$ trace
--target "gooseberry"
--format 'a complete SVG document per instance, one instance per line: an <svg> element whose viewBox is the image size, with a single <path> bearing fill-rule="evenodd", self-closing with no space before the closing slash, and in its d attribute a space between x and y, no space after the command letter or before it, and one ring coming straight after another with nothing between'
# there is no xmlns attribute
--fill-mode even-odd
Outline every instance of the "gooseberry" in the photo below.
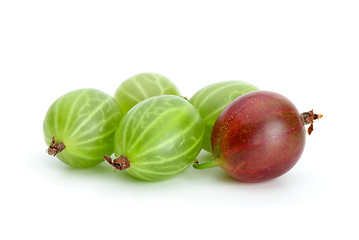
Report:
<svg viewBox="0 0 359 240"><path fill-rule="evenodd" d="M211 135L214 124L216 120L220 114L225 108L229 104L236 98L246 93L251 91L258 90L258 88L246 82L240 81L225 81L211 84L203 88L198 91L191 97L190 101L199 111L202 117L205 124L205 131L202 148L207 151L211 151Z"/></svg>
<svg viewBox="0 0 359 240"><path fill-rule="evenodd" d="M113 151L113 135L122 117L119 106L115 100L109 95L99 90L93 89L79 89L68 93L57 99L50 107L46 114L43 126L44 135L46 144L49 145L48 154L56 157L65 163L74 167L90 167L98 164L103 161L103 155L106 154L112 155Z"/></svg>
<svg viewBox="0 0 359 240"><path fill-rule="evenodd" d="M116 169L121 170L136 178L146 181L157 181L166 179L176 175L187 169L193 162L201 150L202 140L204 132L204 125L198 110L193 107L188 101L181 97L172 95L166 95L152 97L139 103L130 110L124 117L115 133L114 148L116 159L113 160L108 156L103 157Z"/></svg>
<svg viewBox="0 0 359 240"><path fill-rule="evenodd" d="M134 106L138 103L146 99L154 96L165 95L180 95L178 88L170 80L163 76L159 74L155 73L141 73L133 76L124 81L117 89L115 93L114 98L117 100L124 115Z"/></svg>
<svg viewBox="0 0 359 240"><path fill-rule="evenodd" d="M296 163L300 157L304 149L305 143L305 124L311 124L308 130L309 135L313 130L313 121L323 116L312 111L300 114L291 101L282 95L273 92L265 91L255 91L243 95L234 100L220 115L214 126L211 139L213 159L205 163L200 164L196 162L193 167L200 169L219 166L232 177L244 182L260 182L278 177L290 170Z"/></svg>

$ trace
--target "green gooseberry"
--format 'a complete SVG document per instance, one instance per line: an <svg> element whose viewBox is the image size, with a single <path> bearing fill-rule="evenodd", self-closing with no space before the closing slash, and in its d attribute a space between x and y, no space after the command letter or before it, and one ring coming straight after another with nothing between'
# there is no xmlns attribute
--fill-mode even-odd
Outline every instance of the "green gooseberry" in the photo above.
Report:
<svg viewBox="0 0 359 240"><path fill-rule="evenodd" d="M180 95L180 91L178 89L175 84L165 77L159 74L155 73L140 73L129 78L120 84L115 93L114 97L118 102L124 115L134 106L138 103L146 99L154 96L165 95Z"/></svg>
<svg viewBox="0 0 359 240"><path fill-rule="evenodd" d="M211 84L203 88L198 91L190 98L190 102L198 109L202 117L205 124L205 131L202 148L207 151L211 152L211 135L214 124L220 114L233 100L242 95L248 92L259 90L258 88L246 82L233 80L234 81L225 81Z"/></svg>
<svg viewBox="0 0 359 240"><path fill-rule="evenodd" d="M115 169L122 170L134 177L146 181L159 181L169 178L185 171L194 161L198 155L201 149L204 130L204 125L201 117L198 111L188 101L181 97L172 95L166 95L152 97L139 103L130 110L124 117L116 131L114 143L114 148L116 159L112 160L108 155L104 157Z"/></svg>
<svg viewBox="0 0 359 240"><path fill-rule="evenodd" d="M113 151L113 138L115 130L122 118L122 115L119 106L113 97L99 90L86 88L72 91L58 98L49 108L45 117L43 127L44 136L46 144L49 145L48 154L55 156L62 161L67 164L74 167L90 167L98 164L103 161L103 155L106 154L112 155Z"/></svg>

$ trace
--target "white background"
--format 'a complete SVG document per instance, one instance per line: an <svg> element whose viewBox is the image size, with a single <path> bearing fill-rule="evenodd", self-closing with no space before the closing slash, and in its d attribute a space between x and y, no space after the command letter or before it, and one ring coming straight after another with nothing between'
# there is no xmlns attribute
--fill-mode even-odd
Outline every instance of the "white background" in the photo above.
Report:
<svg viewBox="0 0 359 240"><path fill-rule="evenodd" d="M0 60L1 102L0 135L1 156L0 239L9 239L260 239L358 239L359 189L358 125L359 35L359 1L320 1L316 0L286 1L194 1L88 1L68 0L56 1L27 1L5 0L0 2ZM97 88L112 95L121 82L134 74L148 71L163 74L173 81L186 97L190 97L199 89L211 83L227 80L245 80L263 89L279 92L292 100L300 111L314 110L325 117L315 124L313 134L308 136L305 151L298 163L290 172L274 180L257 184L244 184L227 177L220 168L198 171L191 167L182 175L167 181L151 183L137 181L103 163L91 169L74 169L46 154L46 145L43 140L42 125L46 111L53 101L66 92L83 87ZM199 158L205 160L210 154L202 153Z"/></svg>

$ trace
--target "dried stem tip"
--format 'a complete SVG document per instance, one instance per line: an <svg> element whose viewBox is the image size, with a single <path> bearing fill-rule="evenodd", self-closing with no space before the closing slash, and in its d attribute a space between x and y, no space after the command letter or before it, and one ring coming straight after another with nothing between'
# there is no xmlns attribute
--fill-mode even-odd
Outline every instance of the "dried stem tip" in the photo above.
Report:
<svg viewBox="0 0 359 240"><path fill-rule="evenodd" d="M311 124L310 125L308 129L308 134L310 135L313 131L314 127L313 129L313 124L314 120L316 120L323 117L323 115L321 114L314 114L313 110L312 110L308 112L305 112L301 113L301 116L303 120L305 125L307 124Z"/></svg>
<svg viewBox="0 0 359 240"><path fill-rule="evenodd" d="M55 156L66 148L67 147L63 144L65 143L60 142L56 142L55 140L55 136L53 136L52 139L52 141L48 149L47 148L47 153L50 155Z"/></svg>
<svg viewBox="0 0 359 240"><path fill-rule="evenodd" d="M116 158L113 160L108 156L104 156L104 159L116 169L121 171L126 169L130 167L130 161L125 157L121 155L120 157Z"/></svg>

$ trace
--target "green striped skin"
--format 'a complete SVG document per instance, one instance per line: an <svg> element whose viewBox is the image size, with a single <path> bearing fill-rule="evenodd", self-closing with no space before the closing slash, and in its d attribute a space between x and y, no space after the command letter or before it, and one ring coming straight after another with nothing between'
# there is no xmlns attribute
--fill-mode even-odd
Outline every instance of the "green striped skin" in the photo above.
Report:
<svg viewBox="0 0 359 240"><path fill-rule="evenodd" d="M193 95L190 101L199 111L202 117L205 124L205 133L202 148L207 151L211 152L211 135L214 124L221 112L235 99L240 96L244 94L255 90L259 90L258 88L248 83L241 81L224 81L209 85L201 89Z"/></svg>
<svg viewBox="0 0 359 240"><path fill-rule="evenodd" d="M118 102L124 115L134 106L138 103L146 99L154 96L165 95L180 95L178 88L168 79L160 74L152 73L141 73L131 77L123 82L118 88L115 93L114 97Z"/></svg>
<svg viewBox="0 0 359 240"><path fill-rule="evenodd" d="M101 91L94 89L80 89L68 93L57 99L50 107L45 118L43 128L46 145L50 145L52 136L55 136L56 142L63 142L66 147L64 150L56 155L63 162L74 167L90 167L98 164L103 161L103 156L113 154L113 141L115 129L117 128L122 117L118 104L111 96Z"/></svg>
<svg viewBox="0 0 359 240"><path fill-rule="evenodd" d="M141 102L131 109L122 120L118 129L115 135L115 144L114 148L116 157L123 156L127 158L130 162L130 167L123 171L136 178L146 181L158 181L166 179L181 173L191 165L200 152L201 148L204 131L204 124L198 111L186 100L178 96L165 95L150 98Z"/></svg>

